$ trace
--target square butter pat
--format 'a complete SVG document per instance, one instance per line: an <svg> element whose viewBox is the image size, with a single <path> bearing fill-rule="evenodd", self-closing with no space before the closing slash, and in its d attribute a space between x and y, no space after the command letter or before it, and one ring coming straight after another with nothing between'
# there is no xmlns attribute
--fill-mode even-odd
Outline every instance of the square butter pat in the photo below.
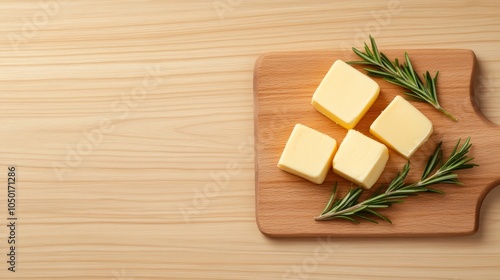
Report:
<svg viewBox="0 0 500 280"><path fill-rule="evenodd" d="M372 105L378 96L380 89L379 85L375 81L341 60L336 60L314 93L311 104L321 113L333 121L347 129L353 128L360 120Z"/></svg>
<svg viewBox="0 0 500 280"><path fill-rule="evenodd" d="M300 124L296 124L287 142L278 164L279 168L285 171L299 176L317 184L323 183L331 166L332 159L337 147L336 141L331 137L306 126Z"/></svg>
<svg viewBox="0 0 500 280"><path fill-rule="evenodd" d="M433 131L433 126L430 120L416 108L401 96L396 96L393 100L374 122L370 127L370 133L379 139L384 143L402 155L406 158L410 158L417 149L429 138Z"/></svg>
<svg viewBox="0 0 500 280"><path fill-rule="evenodd" d="M370 189L377 181L384 169L389 158L388 150L386 146L370 138L355 130L349 130L346 136L342 142L333 160L333 169L335 173L354 183L355 183L366 189Z"/></svg>

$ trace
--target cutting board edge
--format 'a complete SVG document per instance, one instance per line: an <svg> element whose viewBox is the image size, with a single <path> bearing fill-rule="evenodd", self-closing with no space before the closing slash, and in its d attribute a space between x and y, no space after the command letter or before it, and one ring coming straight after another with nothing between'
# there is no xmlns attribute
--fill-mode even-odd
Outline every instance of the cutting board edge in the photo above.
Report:
<svg viewBox="0 0 500 280"><path fill-rule="evenodd" d="M405 232L393 233L389 233L359 234L340 234L330 233L326 234L322 233L301 233L287 234L271 233L264 231L259 228L260 232L269 238L277 239L290 238L325 238L329 237L338 238L419 238L442 237L447 237L468 236L476 234L479 231L477 226L470 230L448 232L426 233Z"/></svg>
<svg viewBox="0 0 500 280"><path fill-rule="evenodd" d="M479 229L478 223L474 223L473 227L469 228L465 228L462 230L434 232L435 233L423 232L422 233L406 231L408 232L382 233L365 233L361 234L343 233L337 233L331 232L327 233L317 232L304 232L287 234L276 232L276 233L268 230L264 227L262 227L261 223L257 221L258 228L261 233L270 238L307 238L324 237L347 238L389 238L412 237L417 238L438 237L461 236L468 236L473 235L477 233Z"/></svg>

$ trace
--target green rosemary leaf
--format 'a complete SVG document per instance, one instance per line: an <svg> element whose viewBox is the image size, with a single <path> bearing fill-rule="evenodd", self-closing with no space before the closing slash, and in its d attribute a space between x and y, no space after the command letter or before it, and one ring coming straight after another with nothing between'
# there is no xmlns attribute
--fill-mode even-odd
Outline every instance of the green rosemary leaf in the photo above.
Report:
<svg viewBox="0 0 500 280"><path fill-rule="evenodd" d="M374 76L385 78L391 78L391 75L385 72L379 70L367 68L365 68L365 69L369 75Z"/></svg>
<svg viewBox="0 0 500 280"><path fill-rule="evenodd" d="M408 196L408 194L403 194L405 195L391 195L391 197L389 198L394 199L407 198Z"/></svg>
<svg viewBox="0 0 500 280"><path fill-rule="evenodd" d="M375 42L374 38L370 36L370 39L373 51L373 55L376 61L376 62L381 63L381 60L380 53Z"/></svg>
<svg viewBox="0 0 500 280"><path fill-rule="evenodd" d="M337 182L335 182L333 189L332 194L329 201L324 209L321 214L323 214L327 212L331 209L335 199L337 191Z"/></svg>
<svg viewBox="0 0 500 280"><path fill-rule="evenodd" d="M372 65L372 64L365 61L350 61L346 63L349 63L347 64L354 65Z"/></svg>
<svg viewBox="0 0 500 280"><path fill-rule="evenodd" d="M360 223L359 221L355 219L348 216L340 215L336 217L339 218L346 219L358 224Z"/></svg>
<svg viewBox="0 0 500 280"><path fill-rule="evenodd" d="M374 210L370 209L368 209L364 210L368 213L373 215L389 223L392 223L392 221L387 217L381 214Z"/></svg>
<svg viewBox="0 0 500 280"><path fill-rule="evenodd" d="M377 224L379 223L375 220L360 214L357 213L353 215L355 216L362 219L366 220L373 223Z"/></svg>
<svg viewBox="0 0 500 280"><path fill-rule="evenodd" d="M405 52L405 59L407 67L405 67L411 75L413 81L417 81L418 77L418 76L413 69L413 67L409 57L408 53Z"/></svg>
<svg viewBox="0 0 500 280"><path fill-rule="evenodd" d="M361 52L356 49L353 48L353 51L360 57L368 63L368 64L375 65L377 64L375 60L374 62L371 57L367 54Z"/></svg>
<svg viewBox="0 0 500 280"><path fill-rule="evenodd" d="M440 190L431 188L427 188L428 193L429 192L441 194L445 194L445 192Z"/></svg>
<svg viewBox="0 0 500 280"><path fill-rule="evenodd" d="M421 186L425 186L437 184L445 182L455 182L457 179L458 175L453 173L451 174L449 174L437 176L428 180L425 180L425 183L421 184Z"/></svg>
<svg viewBox="0 0 500 280"><path fill-rule="evenodd" d="M441 141L436 148L433 154L429 159L428 163L427 163L421 178L422 180L428 177L431 172L435 170L437 166L441 163L442 157L442 153L441 149L442 143Z"/></svg>
<svg viewBox="0 0 500 280"><path fill-rule="evenodd" d="M388 188L387 189L386 194L400 188L404 185L404 181L407 176L410 169L410 164L408 161L403 168L402 172L397 174L397 175L390 184Z"/></svg>
<svg viewBox="0 0 500 280"><path fill-rule="evenodd" d="M368 56L372 57L373 55L373 54L367 44L365 42L364 47L365 51Z"/></svg>
<svg viewBox="0 0 500 280"><path fill-rule="evenodd" d="M382 193L382 188L383 190L384 185L381 185L380 187L376 189L376 191L369 197L371 198L375 197L380 194Z"/></svg>
<svg viewBox="0 0 500 280"><path fill-rule="evenodd" d="M369 205L368 208L386 208L390 206L386 204L371 204L373 205Z"/></svg>

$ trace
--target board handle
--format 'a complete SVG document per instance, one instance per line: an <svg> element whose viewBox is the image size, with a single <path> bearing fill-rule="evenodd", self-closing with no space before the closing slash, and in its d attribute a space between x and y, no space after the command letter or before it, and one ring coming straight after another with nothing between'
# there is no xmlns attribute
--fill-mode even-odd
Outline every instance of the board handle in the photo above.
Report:
<svg viewBox="0 0 500 280"><path fill-rule="evenodd" d="M497 124L488 119L481 110L481 100L480 96L485 95L488 90L485 85L489 83L482 73L478 62L474 52L470 51L473 57L473 65L471 73L470 90L470 101L471 105L470 108L473 108L475 116L480 119L485 126L484 129L477 127L473 128L473 131L480 132L480 135L477 135L481 140L485 138L487 146L484 146L482 149L488 150L489 155L493 155L498 155L499 160L495 162L500 172L500 125L500 124ZM500 173L496 171L497 180L500 180ZM494 156L490 158L495 158Z"/></svg>
<svg viewBox="0 0 500 280"><path fill-rule="evenodd" d="M481 96L485 94L488 90L485 85L489 82L485 80L485 75L481 74L480 68L474 53L472 52L474 59L471 76L470 89L470 102L474 111L474 115L481 120L485 127L472 127L472 140L474 143L474 139L480 139L481 143L481 152L478 156L481 160L479 168L485 168L489 170L483 171L491 174L489 180L479 194L475 211L474 228L474 233L479 229L479 223L480 209L485 198L492 190L500 185L500 124L497 124L488 119L481 110Z"/></svg>

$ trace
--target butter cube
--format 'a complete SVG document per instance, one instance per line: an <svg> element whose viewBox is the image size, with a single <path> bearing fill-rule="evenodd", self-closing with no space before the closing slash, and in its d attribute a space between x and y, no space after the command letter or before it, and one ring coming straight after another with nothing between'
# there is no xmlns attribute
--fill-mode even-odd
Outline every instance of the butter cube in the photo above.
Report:
<svg viewBox="0 0 500 280"><path fill-rule="evenodd" d="M430 120L416 108L401 96L396 96L393 100L381 114L377 118L370 127L370 133L402 155L406 158L410 158L419 147L428 140L433 131L433 126Z"/></svg>
<svg viewBox="0 0 500 280"><path fill-rule="evenodd" d="M342 142L333 160L333 169L335 173L354 183L355 183L366 189L370 189L377 181L384 169L389 158L389 153L386 146L370 138L355 130L349 130L346 136Z"/></svg>
<svg viewBox="0 0 500 280"><path fill-rule="evenodd" d="M287 142L278 164L279 168L285 171L299 176L317 184L323 183L331 166L333 156L337 148L336 141L331 137L306 126L300 124L296 124Z"/></svg>
<svg viewBox="0 0 500 280"><path fill-rule="evenodd" d="M316 90L312 98L311 104L321 113L333 121L347 129L354 128L372 105L378 96L380 89L379 85L375 81L341 60L336 60Z"/></svg>

